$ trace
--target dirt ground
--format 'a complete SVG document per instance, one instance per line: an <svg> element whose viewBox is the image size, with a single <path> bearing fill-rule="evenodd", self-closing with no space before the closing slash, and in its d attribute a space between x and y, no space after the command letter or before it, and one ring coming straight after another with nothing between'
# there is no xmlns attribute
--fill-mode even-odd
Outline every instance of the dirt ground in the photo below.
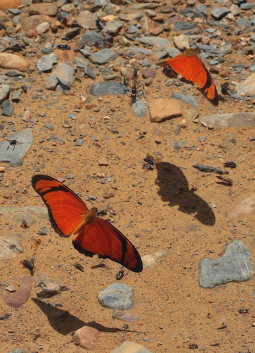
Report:
<svg viewBox="0 0 255 353"><path fill-rule="evenodd" d="M31 185L31 177L38 173L65 179L65 183L85 200L92 195L98 196L96 201L86 201L88 207L96 206L100 209L113 209L117 215L106 215L135 245L142 256L152 254L161 249L167 250L167 256L161 259L155 267L146 269L138 274L126 270L122 281L135 290L135 306L131 311L140 317L140 321L127 323L112 319L112 310L102 307L97 298L98 292L116 281L115 277L121 266L109 260L104 260L106 267L91 268L102 261L95 256L91 259L80 254L72 247L71 239L59 237L51 227L49 221L40 220L26 229L9 218L1 222L1 235L22 233L25 252L11 261L1 262L1 281L17 287L20 278L29 273L20 262L32 255L31 245L36 237L42 240L36 259L36 276L43 273L65 284L70 289L50 299L38 299L34 288L31 300L17 310L4 304L1 291L0 302L0 314L11 313L10 318L0 322L0 337L1 353L7 352L16 347L25 348L28 352L63 353L80 353L85 351L73 343L71 332L85 325L95 327L101 332L94 353L108 353L126 340L139 343L154 353L185 353L194 349L198 352L215 353L255 353L254 279L240 283L230 283L210 289L204 289L199 286L199 262L206 256L217 258L223 254L227 245L235 239L244 240L254 260L255 256L254 237L254 220L252 215L232 220L227 215L237 203L254 192L254 141L249 141L254 135L254 128L217 128L210 130L198 123L187 119L184 126L176 136L176 127L183 123L183 117L157 124L150 121L149 117L139 118L134 116L129 95L116 97L89 97L96 108L88 109L87 103L81 104L80 94L88 97L88 90L94 80L86 78L74 84L69 95L56 92L44 91L47 101L32 98L42 89L44 77L35 74L36 83L26 95L22 102L16 105L15 117L4 117L4 130L0 133L1 141L12 133L11 129L14 125L17 132L28 127L33 127L34 142L21 167L7 167L1 185L0 206L44 206ZM211 104L193 86L187 86L190 92L194 93L199 104L198 112L200 117L211 114L252 111L245 102L234 101L228 97L216 107ZM191 166L201 163L222 168L225 161L237 162L237 169L229 169L229 177L234 182L232 187L219 184L215 174L201 172ZM145 98L149 101L160 95L165 97L184 88L164 87L166 78L159 69L154 85L147 88ZM158 163L153 171L143 169L143 160L148 153L155 156ZM32 121L24 122L21 117L27 108L33 111ZM186 141L186 146L178 151L172 145L175 140ZM75 141L83 133L85 142L82 146L76 146ZM46 225L50 231L44 236L38 235L39 230ZM84 273L79 271L73 266L77 261L85 267ZM109 191L114 193L114 198L106 199L102 196ZM224 81L216 75L215 82L218 88ZM99 180L102 175L112 179L104 184ZM53 134L64 141L64 145L51 138ZM109 161L107 166L98 165L101 159ZM54 127L53 132L45 127L48 122ZM76 121L69 118L71 112L77 116ZM70 128L64 127L66 119L70 122ZM206 137L204 142L198 141L201 136ZM67 179L67 174L72 174L75 178ZM61 311L68 311L67 315L61 316Z"/></svg>

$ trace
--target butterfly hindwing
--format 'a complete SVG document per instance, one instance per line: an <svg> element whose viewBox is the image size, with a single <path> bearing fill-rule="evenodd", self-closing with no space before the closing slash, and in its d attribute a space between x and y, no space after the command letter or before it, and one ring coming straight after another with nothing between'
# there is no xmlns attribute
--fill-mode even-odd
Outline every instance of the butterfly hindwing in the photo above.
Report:
<svg viewBox="0 0 255 353"><path fill-rule="evenodd" d="M101 218L97 217L95 221L91 224L86 224L84 227L74 239L73 244L76 249L81 252L88 252L91 254L97 254L103 258L108 258L123 265L133 272L141 272L143 268L141 257L136 249L130 241L116 228L111 224Z"/></svg>

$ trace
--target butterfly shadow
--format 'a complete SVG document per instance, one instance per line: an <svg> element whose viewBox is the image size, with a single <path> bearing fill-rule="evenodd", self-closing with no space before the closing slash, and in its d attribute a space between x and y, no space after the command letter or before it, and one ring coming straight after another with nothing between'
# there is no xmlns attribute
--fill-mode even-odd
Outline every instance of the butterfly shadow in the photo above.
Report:
<svg viewBox="0 0 255 353"><path fill-rule="evenodd" d="M85 322L81 320L67 311L56 307L37 298L32 298L32 300L41 310L47 317L50 324L53 329L62 335L66 335L71 333L85 326L93 327L94 328L101 332L115 333L118 332L137 332L134 331L112 327L107 327L100 324L95 321Z"/></svg>
<svg viewBox="0 0 255 353"><path fill-rule="evenodd" d="M179 204L179 210L184 213L193 214L196 219L203 224L211 226L215 224L216 219L213 210L209 207L208 203L196 194L193 189L189 189L188 182L185 175L179 167L173 164L166 162L160 162L156 164L158 176L157 177L156 183L159 187L158 193L164 202L169 202L169 206L172 207Z"/></svg>

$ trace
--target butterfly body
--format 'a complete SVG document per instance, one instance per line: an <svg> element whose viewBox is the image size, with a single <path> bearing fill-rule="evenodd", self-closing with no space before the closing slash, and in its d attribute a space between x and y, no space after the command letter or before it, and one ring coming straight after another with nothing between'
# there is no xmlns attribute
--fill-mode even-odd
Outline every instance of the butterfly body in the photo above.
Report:
<svg viewBox="0 0 255 353"><path fill-rule="evenodd" d="M35 175L32 179L32 185L35 190L41 197L48 209L50 220L53 227L58 234L62 236L67 236L74 235L73 244L74 248L80 252L90 257L96 254L102 258L108 258L121 264L133 272L141 272L143 268L142 260L138 252L132 243L116 228L112 224L97 216L97 209L93 207L90 211L83 201L70 189L65 185L52 177L44 175Z"/></svg>

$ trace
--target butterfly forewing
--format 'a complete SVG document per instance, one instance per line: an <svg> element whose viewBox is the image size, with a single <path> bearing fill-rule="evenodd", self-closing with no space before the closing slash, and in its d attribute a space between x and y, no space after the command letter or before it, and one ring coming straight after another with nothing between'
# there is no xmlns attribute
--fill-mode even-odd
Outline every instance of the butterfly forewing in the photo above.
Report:
<svg viewBox="0 0 255 353"><path fill-rule="evenodd" d="M51 177L43 175L35 175L32 179L32 185L35 190L42 198L48 209L49 214L52 225L57 232L62 235L68 236L77 232L78 229L81 228L84 223L84 216L88 210L88 209L82 200L70 189L62 183Z"/></svg>
<svg viewBox="0 0 255 353"><path fill-rule="evenodd" d="M82 230L79 233L73 242L76 249L83 253L83 249L84 249L92 254L97 254L101 257L110 259L121 264L126 267L130 270L134 272L141 272L143 268L142 261L140 256L138 252L132 243L116 228L113 225L102 219L97 217L94 223L86 224Z"/></svg>

